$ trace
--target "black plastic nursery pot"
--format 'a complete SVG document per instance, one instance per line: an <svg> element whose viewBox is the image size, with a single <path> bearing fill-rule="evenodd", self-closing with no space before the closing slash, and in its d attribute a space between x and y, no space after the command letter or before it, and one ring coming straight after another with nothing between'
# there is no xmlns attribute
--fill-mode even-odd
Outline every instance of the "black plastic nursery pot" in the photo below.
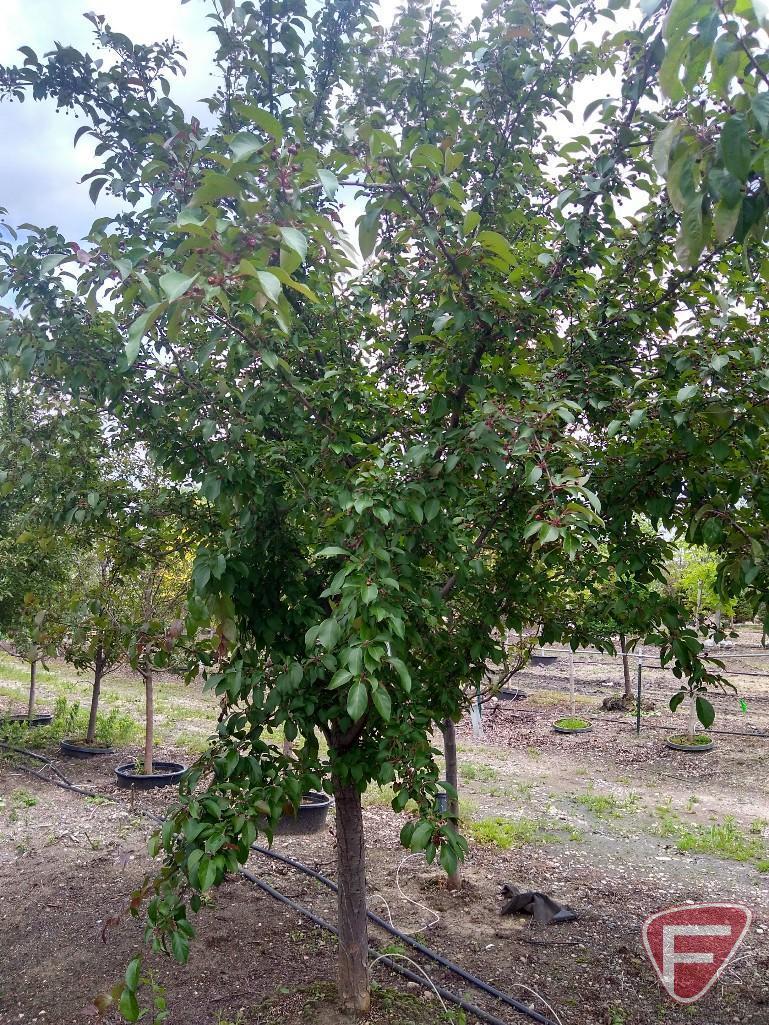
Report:
<svg viewBox="0 0 769 1025"><path fill-rule="evenodd" d="M284 815L279 819L274 831L275 835L306 835L320 832L325 828L328 812L332 802L330 797L323 792L309 791L302 795L301 803L295 815Z"/></svg>
<svg viewBox="0 0 769 1025"><path fill-rule="evenodd" d="M553 730L558 733L567 734L579 734L591 732L593 728L592 724L588 721L584 720L579 720L584 725L576 725L577 720L574 720L574 725L566 725L569 720L557 720L552 725Z"/></svg>
<svg viewBox="0 0 769 1025"><path fill-rule="evenodd" d="M177 784L188 769L180 763L161 761L154 761L152 774L137 773L135 762L129 762L117 767L115 771L118 786L124 788L149 789L158 788Z"/></svg>
<svg viewBox="0 0 769 1025"><path fill-rule="evenodd" d="M544 667L552 665L558 661L558 655L532 654L530 657L530 664L533 666L539 666Z"/></svg>
<svg viewBox="0 0 769 1025"><path fill-rule="evenodd" d="M694 744L688 735L677 735L669 737L665 740L666 747L676 751L691 753L704 753L712 750L714 746L714 742L713 738L705 734L701 734L696 736Z"/></svg>
<svg viewBox="0 0 769 1025"><path fill-rule="evenodd" d="M75 758L86 759L114 753L114 749L107 746L91 745L83 741L61 739L60 746L61 753L66 756Z"/></svg>
<svg viewBox="0 0 769 1025"><path fill-rule="evenodd" d="M6 715L0 718L0 724L21 723L27 723L32 726L49 726L52 722L54 716L50 713L35 713L31 718L25 713L18 713L16 714Z"/></svg>
<svg viewBox="0 0 769 1025"><path fill-rule="evenodd" d="M519 690L502 689L499 694L499 699L505 701L511 701L524 700L527 696L526 692Z"/></svg>

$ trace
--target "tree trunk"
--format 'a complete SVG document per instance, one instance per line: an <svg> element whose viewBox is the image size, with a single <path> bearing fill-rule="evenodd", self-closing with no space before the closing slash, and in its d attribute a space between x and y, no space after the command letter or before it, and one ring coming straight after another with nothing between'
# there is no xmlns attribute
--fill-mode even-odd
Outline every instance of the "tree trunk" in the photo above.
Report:
<svg viewBox="0 0 769 1025"><path fill-rule="evenodd" d="M146 666L143 673L145 688L145 705L146 713L144 760L144 774L150 775L153 771L153 734L154 728L153 677L152 667Z"/></svg>
<svg viewBox="0 0 769 1025"><path fill-rule="evenodd" d="M689 714L689 737L694 738L697 734L697 725L696 702L696 697L693 693L690 697Z"/></svg>
<svg viewBox="0 0 769 1025"><path fill-rule="evenodd" d="M94 676L89 718L88 726L86 736L86 744L93 745L95 741L95 733L100 693L100 689L104 666L104 658L101 646L97 647L94 669Z"/></svg>
<svg viewBox="0 0 769 1025"><path fill-rule="evenodd" d="M633 685L632 683L626 638L624 634L620 633L619 635L622 658L624 682L624 696L630 704L634 701Z"/></svg>
<svg viewBox="0 0 769 1025"><path fill-rule="evenodd" d="M365 862L365 846L360 793L355 785L343 784L335 777L334 784L337 854L338 908L339 944L338 989L342 1011L365 1015L370 1009Z"/></svg>
<svg viewBox="0 0 769 1025"><path fill-rule="evenodd" d="M33 717L36 694L36 688L37 658L33 658L30 664L30 681L28 707L28 721L31 723Z"/></svg>
<svg viewBox="0 0 769 1025"><path fill-rule="evenodd" d="M450 719L445 719L441 726L444 744L445 776L446 781L453 787L456 794L458 794L458 770L456 740L456 730L454 722ZM448 794L447 809L448 813L456 822L459 816L458 797ZM457 866L457 871L447 876L447 884L450 889L459 889L461 885L460 870Z"/></svg>

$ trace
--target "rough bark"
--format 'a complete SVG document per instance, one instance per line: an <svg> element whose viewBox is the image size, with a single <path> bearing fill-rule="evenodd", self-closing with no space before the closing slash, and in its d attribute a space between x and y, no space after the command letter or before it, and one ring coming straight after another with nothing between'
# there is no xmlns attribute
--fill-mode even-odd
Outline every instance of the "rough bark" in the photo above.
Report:
<svg viewBox="0 0 769 1025"><path fill-rule="evenodd" d="M95 733L99 701L101 681L103 676L104 666L104 659L103 650L100 645L97 649L94 666L94 676L89 718L88 726L86 736L86 743L92 745L95 741Z"/></svg>
<svg viewBox="0 0 769 1025"><path fill-rule="evenodd" d="M37 663L38 661L35 657L30 664L30 681L28 707L28 721L32 721L36 697L36 685Z"/></svg>
<svg viewBox="0 0 769 1025"><path fill-rule="evenodd" d="M445 778L458 795L458 769L455 725L451 719L445 719L441 726L444 744ZM447 804L448 814L456 821L459 815L458 798L449 794ZM459 866L456 872L448 875L447 884L450 889L459 889L461 885L461 876Z"/></svg>
<svg viewBox="0 0 769 1025"><path fill-rule="evenodd" d="M153 771L154 707L153 672L150 667L145 667L143 673L145 689L145 705L146 713L144 760L144 774L150 775Z"/></svg>
<svg viewBox="0 0 769 1025"><path fill-rule="evenodd" d="M365 1015L370 1009L365 862L365 846L360 793L355 785L344 784L334 779L337 851L338 908L339 942L338 989L342 1011Z"/></svg>
<svg viewBox="0 0 769 1025"><path fill-rule="evenodd" d="M622 632L619 636L622 658L624 682L624 696L631 704L634 700L633 684L631 676L630 666L626 638Z"/></svg>

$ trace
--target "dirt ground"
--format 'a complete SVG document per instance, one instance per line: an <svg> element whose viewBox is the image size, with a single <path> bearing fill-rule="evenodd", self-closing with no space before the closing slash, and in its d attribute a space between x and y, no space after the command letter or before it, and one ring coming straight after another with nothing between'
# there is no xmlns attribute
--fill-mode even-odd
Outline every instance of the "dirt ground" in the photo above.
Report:
<svg viewBox="0 0 769 1025"><path fill-rule="evenodd" d="M390 811L385 791L366 794L365 818L369 847L370 907L409 932L440 918L419 939L562 1025L600 1025L769 1023L769 802L765 768L769 722L769 688L762 675L739 680L747 711L731 696L716 699L718 737L712 753L687 756L664 747L665 729L680 726L680 719L662 710L645 716L639 738L632 717L597 711L602 697L622 679L618 661L579 666L576 687L578 713L592 718L594 730L582 736L556 735L551 721L570 712L567 658L552 667L527 671L515 679L529 696L485 712L482 740L463 722L459 731L464 826L473 838L461 892L448 892L440 872L405 854L397 838L404 818ZM81 763L55 759L64 773L96 796L86 799L37 780L7 762L0 763L0 1024L42 1022L63 1025L92 1021L87 1005L114 984L141 944L141 927L128 917L101 937L106 920L124 910L132 891L151 868L145 845L150 825L141 810L162 810L164 796L129 795L112 787L111 770L120 758ZM150 977L168 1004L172 1025L323 1025L340 1020L333 1010L334 939L241 878L227 883L198 918L198 936L188 965L182 968L154 955L146 959ZM753 909L754 923L735 961L701 1003L681 1008L662 993L641 946L641 924L646 915L676 904L702 900L737 900ZM445 1019L436 1003L377 965L376 1025L432 1025ZM576 923L539 927L526 917L500 917L501 883L546 892L578 912ZM319 915L334 921L334 895L311 879L254 853L249 869ZM333 822L323 835L277 840L275 847L334 877ZM508 1023L526 1019L483 997L433 964L419 961L435 982L464 995ZM668 675L645 669L646 694L661 708L675 686ZM753 650L732 665L753 673L769 667ZM371 928L372 945L407 952L376 928ZM424 905L421 909L403 899L402 893Z"/></svg>

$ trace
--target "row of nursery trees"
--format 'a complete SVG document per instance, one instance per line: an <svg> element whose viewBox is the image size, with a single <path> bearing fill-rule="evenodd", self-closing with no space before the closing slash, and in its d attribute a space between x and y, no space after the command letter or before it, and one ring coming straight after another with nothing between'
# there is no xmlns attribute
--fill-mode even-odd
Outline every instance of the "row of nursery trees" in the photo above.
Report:
<svg viewBox="0 0 769 1025"><path fill-rule="evenodd" d="M190 557L187 537L173 510L173 499L137 452L122 453L104 437L99 424L52 407L25 388L7 388L0 402L2 437L2 467L0 471L0 643L5 651L29 664L30 673L26 718L34 721L38 666L57 655L92 678L92 693L85 735L69 738L88 747L99 747L99 701L103 678L122 666L137 669L144 683L147 718L143 770L152 773L152 703L154 670L172 662L189 586ZM85 509L95 510L101 515L98 530L85 525Z"/></svg>
<svg viewBox="0 0 769 1025"><path fill-rule="evenodd" d="M361 793L371 783L392 784L395 811L417 802L401 840L454 875L467 847L436 798L442 786L433 731L443 728L448 750L468 693L502 657L500 638L539 622L544 642L606 643L606 632L563 598L616 580L625 636L654 644L683 685L699 696L721 679L688 606L662 587L672 536L716 554L718 596L758 608L769 592L766 517L769 513L766 246L769 60L760 40L765 6L737 0L620 0L493 0L468 23L445 1L409 0L385 30L371 0L212 0L207 9L218 86L197 117L174 103L174 85L185 59L175 42L136 45L91 14L100 60L67 46L41 56L24 46L22 65L0 68L0 94L11 100L50 99L79 118L77 136L97 145L88 190L118 199L120 213L98 217L86 238L75 243L51 227L27 226L3 243L0 273L10 300L0 322L1 365L11 391L31 386L67 415L71 437L94 422L118 449L144 451L176 498L180 523L200 519L185 630L208 677L223 707L217 734L183 786L179 803L152 844L163 864L132 905L145 907L150 942L184 961L202 895L245 861L254 838L307 790L322 787L335 796L339 897L339 998L343 1008L368 1011L365 854ZM110 520L100 503L68 490L69 506L56 514L96 533ZM140 1015L134 964L119 1001L129 1019ZM276 726L297 743L285 753L267 739ZM579 130L570 128L585 94L596 95ZM342 226L357 221L357 246Z"/></svg>

